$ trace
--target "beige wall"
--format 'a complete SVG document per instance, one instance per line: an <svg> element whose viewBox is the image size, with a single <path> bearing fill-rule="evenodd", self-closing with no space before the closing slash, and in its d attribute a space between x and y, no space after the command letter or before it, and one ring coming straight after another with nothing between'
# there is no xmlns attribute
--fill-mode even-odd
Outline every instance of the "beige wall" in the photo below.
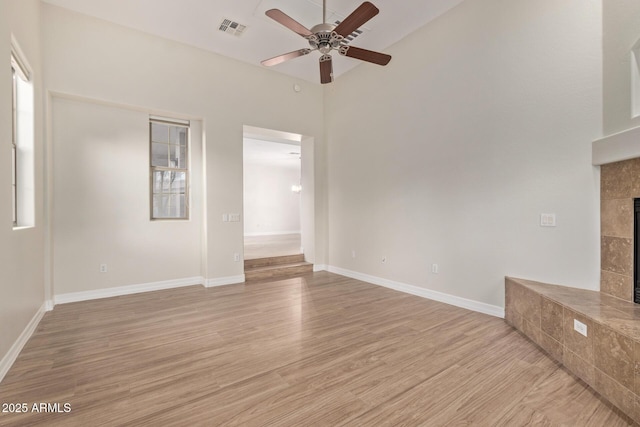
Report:
<svg viewBox="0 0 640 427"><path fill-rule="evenodd" d="M607 0L602 2L603 14L603 57L604 135L610 135L634 127L640 126L640 117L632 118L631 81L631 50L636 42L640 39L640 2L624 0Z"/></svg>
<svg viewBox="0 0 640 427"><path fill-rule="evenodd" d="M35 184L35 227L19 230L12 230L12 206L5 201L11 200L11 187L7 185L0 185L0 206L0 360L4 357L44 302L44 227L43 204L43 147L42 70L40 59L39 2L35 0L0 0L0 56L4 62L0 69L0 117L0 158L2 162L0 169L1 182L11 183L11 77L9 64L12 33L18 42L32 69L35 94L35 163L36 167Z"/></svg>
<svg viewBox="0 0 640 427"><path fill-rule="evenodd" d="M222 213L242 213L242 158L243 124L298 133L315 137L315 157L321 171L325 170L322 119L322 91L320 86L298 81L260 67L245 64L177 43L151 36L48 5L42 4L44 59L47 68L46 87L51 91L130 106L159 113L172 112L202 119L205 144L206 254L202 269L203 277L212 280L237 276L243 273L242 263L233 262L233 253L242 253L243 241L242 223L222 222ZM121 245L127 242L137 242L136 254L127 262L124 258L112 268L125 270L116 279L99 283L89 283L97 274L97 255L88 253L73 262L89 265L75 272L66 259L59 258L62 244L69 248L71 243L57 231L53 243L55 292L88 290L96 287L140 284L141 280L156 280L152 274L141 277L136 264L148 260L144 253L152 254L158 238L163 233L157 223L144 228L151 234L146 241L135 236L141 230L126 226L124 231L115 219L104 224L87 222L87 235L104 235L108 239L118 239ZM316 217L321 219L326 197L322 177L316 181ZM324 224L316 221L316 253L322 259L324 252ZM75 178L81 182L93 178L92 168L85 164L74 166L81 174ZM81 116L91 123L100 124L102 112L91 108ZM55 193L61 196L67 189L58 185L64 171L55 170ZM124 119L131 127L140 126L133 114L126 113ZM190 275L197 268L190 261L179 274ZM88 217L93 213L88 205L85 211L77 212L77 218ZM104 244L105 249L112 252L118 247L113 240ZM145 166L136 176L147 185ZM53 145L57 149L67 143L57 139L55 131ZM300 93L293 92L293 82L303 87ZM54 169L58 168L60 159L54 158ZM196 241L190 240L189 246L192 251ZM67 112L67 124L73 117ZM117 142L113 143L121 147L124 140ZM74 278L67 283L65 276ZM112 188L115 193L124 189ZM127 165L132 172L136 167Z"/></svg>
<svg viewBox="0 0 640 427"><path fill-rule="evenodd" d="M326 91L326 122L329 147L330 264L339 268L503 307L505 274L597 290L599 280L598 169L591 166L591 142L601 134L602 40L600 1L517 0L513 1L486 0L465 2L387 50L394 57L387 68L364 64L340 78ZM557 228L540 228L540 213L557 213ZM430 272L433 263L440 265L438 275Z"/></svg>
<svg viewBox="0 0 640 427"><path fill-rule="evenodd" d="M192 278L203 276L201 265L201 241L204 237L203 214L203 182L202 133L200 121L192 121L190 128L190 219L186 221L149 221L149 112L98 104L85 100L74 100L55 97L52 104L54 170L53 175L53 240L54 244L53 281L56 295L122 286ZM100 273L100 264L107 264L107 273Z"/></svg>

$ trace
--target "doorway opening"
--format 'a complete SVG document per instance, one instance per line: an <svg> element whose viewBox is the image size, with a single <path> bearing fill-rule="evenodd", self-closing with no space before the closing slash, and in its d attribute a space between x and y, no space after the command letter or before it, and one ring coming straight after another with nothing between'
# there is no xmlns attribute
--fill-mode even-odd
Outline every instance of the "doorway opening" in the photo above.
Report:
<svg viewBox="0 0 640 427"><path fill-rule="evenodd" d="M251 260L303 254L305 262L313 262L313 139L297 134L254 127L244 126L243 139L243 180L244 260Z"/></svg>

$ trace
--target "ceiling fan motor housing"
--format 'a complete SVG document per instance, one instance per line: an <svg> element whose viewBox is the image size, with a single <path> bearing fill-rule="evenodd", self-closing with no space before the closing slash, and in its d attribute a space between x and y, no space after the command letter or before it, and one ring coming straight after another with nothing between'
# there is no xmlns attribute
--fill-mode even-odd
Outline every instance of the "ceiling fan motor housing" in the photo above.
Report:
<svg viewBox="0 0 640 427"><path fill-rule="evenodd" d="M319 24L311 28L312 35L307 37L309 43L312 48L317 49L324 54L328 54L331 50L339 48L344 38L333 30L337 27L333 24L323 23L324 24Z"/></svg>

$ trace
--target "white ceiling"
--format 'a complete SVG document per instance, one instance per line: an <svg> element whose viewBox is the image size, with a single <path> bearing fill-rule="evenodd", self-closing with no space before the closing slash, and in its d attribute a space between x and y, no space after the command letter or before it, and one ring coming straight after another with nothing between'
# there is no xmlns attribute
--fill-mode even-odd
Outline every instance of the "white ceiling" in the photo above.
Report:
<svg viewBox="0 0 640 427"><path fill-rule="evenodd" d="M148 33L197 47L259 66L261 60L299 49L308 47L306 40L267 17L264 13L267 9L278 8L308 28L322 22L322 0L90 0L42 0L48 3ZM382 52L391 45L463 1L459 0L372 0L381 12L361 28L365 32L351 43L355 46ZM298 78L313 82L319 82L318 52L271 67L277 71ZM327 0L327 22L343 19L359 6L363 0ZM248 27L239 38L219 30L220 24L225 17ZM358 65L360 61L345 56L333 61L335 77ZM362 66L378 66L366 63Z"/></svg>

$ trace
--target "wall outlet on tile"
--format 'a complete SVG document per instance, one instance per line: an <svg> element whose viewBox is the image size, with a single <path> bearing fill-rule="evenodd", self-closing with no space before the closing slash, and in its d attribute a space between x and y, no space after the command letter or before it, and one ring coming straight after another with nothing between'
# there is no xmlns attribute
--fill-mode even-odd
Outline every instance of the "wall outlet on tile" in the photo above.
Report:
<svg viewBox="0 0 640 427"><path fill-rule="evenodd" d="M236 262L240 262L241 258L240 259L240 254L238 253L234 253L234 261Z"/></svg>
<svg viewBox="0 0 640 427"><path fill-rule="evenodd" d="M381 260L381 261L384 265L387 261L387 260L386 256L383 256Z"/></svg>
<svg viewBox="0 0 640 427"><path fill-rule="evenodd" d="M576 319L574 319L574 330L586 337L587 337L587 325L581 322Z"/></svg>
<svg viewBox="0 0 640 427"><path fill-rule="evenodd" d="M431 272L434 274L438 274L439 270L439 265L434 263L431 267Z"/></svg>
<svg viewBox="0 0 640 427"><path fill-rule="evenodd" d="M227 214L222 214L222 221L225 222L229 222L229 215Z"/></svg>
<svg viewBox="0 0 640 427"><path fill-rule="evenodd" d="M99 268L100 273L106 273L108 271L107 264L100 264L100 270Z"/></svg>

